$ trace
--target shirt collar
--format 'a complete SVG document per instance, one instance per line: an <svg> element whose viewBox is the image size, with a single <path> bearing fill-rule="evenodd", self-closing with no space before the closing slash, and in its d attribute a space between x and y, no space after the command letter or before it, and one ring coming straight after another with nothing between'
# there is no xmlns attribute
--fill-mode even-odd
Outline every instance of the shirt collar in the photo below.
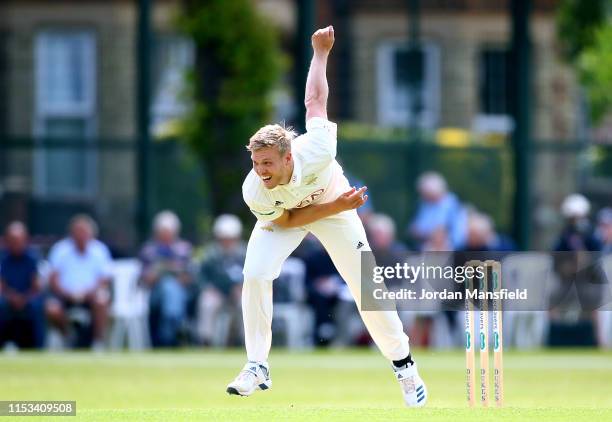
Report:
<svg viewBox="0 0 612 422"><path fill-rule="evenodd" d="M293 155L293 160L294 166L292 175L288 184L287 185L291 187L297 187L301 185L302 177L302 164L298 157L299 156Z"/></svg>
<svg viewBox="0 0 612 422"><path fill-rule="evenodd" d="M68 237L69 241L71 245L73 252L78 255L83 255L81 256L87 255L90 249L92 241L91 239L88 241L84 251L81 251L72 237Z"/></svg>

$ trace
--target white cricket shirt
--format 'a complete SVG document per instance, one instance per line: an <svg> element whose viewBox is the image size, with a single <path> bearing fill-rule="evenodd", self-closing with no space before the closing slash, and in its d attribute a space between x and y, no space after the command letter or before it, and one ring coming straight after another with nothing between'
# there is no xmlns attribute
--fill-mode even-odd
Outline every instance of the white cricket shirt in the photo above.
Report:
<svg viewBox="0 0 612 422"><path fill-rule="evenodd" d="M336 124L320 117L316 117L308 120L306 124L306 133L298 137L292 141L291 148L294 164L294 169L289 183L285 185L279 185L272 189L267 189L258 175L252 169L245 180L242 187L244 200L258 220L265 221L271 221L280 217L285 209L302 208L311 204L331 202L343 193L350 189L349 183L343 173L342 167L335 161L337 142L337 129Z"/></svg>

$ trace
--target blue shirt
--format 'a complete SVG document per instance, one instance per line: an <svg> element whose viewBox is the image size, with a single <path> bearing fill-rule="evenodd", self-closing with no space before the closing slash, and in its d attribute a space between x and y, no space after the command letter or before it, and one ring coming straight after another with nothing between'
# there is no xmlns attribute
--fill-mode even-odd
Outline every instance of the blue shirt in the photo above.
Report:
<svg viewBox="0 0 612 422"><path fill-rule="evenodd" d="M0 277L8 287L21 293L27 293L32 287L34 279L37 273L37 261L30 252L26 252L19 256L15 256L8 253L1 254L0 263Z"/></svg>
<svg viewBox="0 0 612 422"><path fill-rule="evenodd" d="M450 242L455 250L463 248L467 238L467 213L463 206L455 195L451 193L447 193L440 201L433 203L422 201L419 206L416 216L412 224L412 228L422 237L427 238L438 228L445 228Z"/></svg>

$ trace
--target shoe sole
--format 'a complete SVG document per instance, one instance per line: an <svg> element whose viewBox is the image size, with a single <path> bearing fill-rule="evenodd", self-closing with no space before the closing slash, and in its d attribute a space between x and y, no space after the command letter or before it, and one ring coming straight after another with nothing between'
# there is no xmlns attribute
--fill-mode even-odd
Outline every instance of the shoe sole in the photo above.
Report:
<svg viewBox="0 0 612 422"><path fill-rule="evenodd" d="M227 387L226 392L230 395L235 395L243 397L247 397L251 395L255 392L255 389L247 393L248 392L241 392L234 387Z"/></svg>
<svg viewBox="0 0 612 422"><path fill-rule="evenodd" d="M226 392L230 395L234 395L243 396L236 388L232 387L228 387L226 390Z"/></svg>
<svg viewBox="0 0 612 422"><path fill-rule="evenodd" d="M268 390L271 386L271 381L269 384L263 383L259 384L253 391L248 394L244 394L242 393L234 387L229 386L228 388L227 386L226 392L230 395L236 395L240 396L247 397L253 394L255 390L259 389L259 390L263 391Z"/></svg>

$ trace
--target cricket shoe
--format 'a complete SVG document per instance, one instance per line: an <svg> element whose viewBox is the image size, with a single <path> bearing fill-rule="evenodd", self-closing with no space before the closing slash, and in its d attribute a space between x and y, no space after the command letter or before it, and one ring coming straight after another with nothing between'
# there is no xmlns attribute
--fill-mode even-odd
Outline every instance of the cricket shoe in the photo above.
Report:
<svg viewBox="0 0 612 422"><path fill-rule="evenodd" d="M421 407L425 405L427 401L427 389L424 382L419 375L418 372L416 363L412 363L398 368L398 367L393 366L396 378L400 385L406 406L411 407Z"/></svg>
<svg viewBox="0 0 612 422"><path fill-rule="evenodd" d="M226 392L232 395L249 396L254 393L256 389L263 390L271 389L272 383L270 376L269 367L266 362L256 362L250 361L245 364L242 370L234 380L227 387Z"/></svg>

